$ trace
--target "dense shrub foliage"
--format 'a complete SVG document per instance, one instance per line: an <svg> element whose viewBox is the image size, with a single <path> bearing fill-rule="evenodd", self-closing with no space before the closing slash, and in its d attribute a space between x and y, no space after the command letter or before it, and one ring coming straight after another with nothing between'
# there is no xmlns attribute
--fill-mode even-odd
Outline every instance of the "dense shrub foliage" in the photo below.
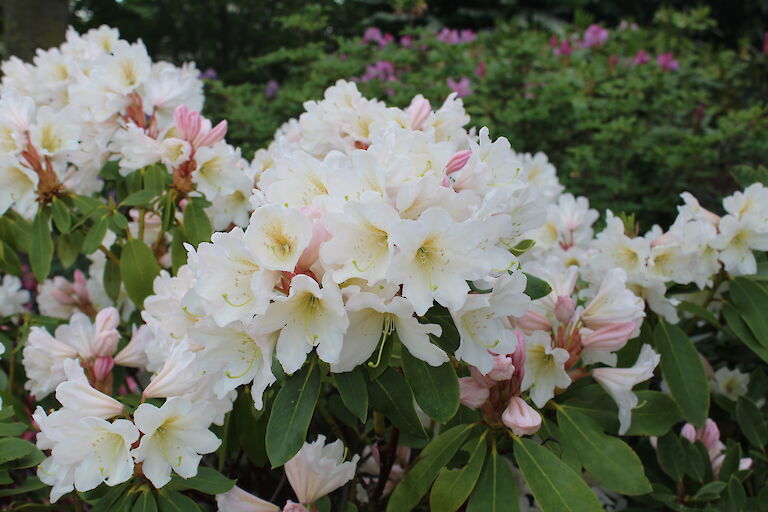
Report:
<svg viewBox="0 0 768 512"><path fill-rule="evenodd" d="M329 53L319 44L275 52L252 60L261 73L274 69L272 82L230 86L213 82L207 108L212 117L230 120L230 138L249 152L268 141L279 124L300 113L300 103L317 96L339 77L355 79L363 92L404 108L416 93L437 102L452 90L459 91L475 123L507 136L514 147L531 152L544 151L559 168L562 181L576 194L587 194L598 209L611 208L633 213L641 213L644 226L672 221L670 206L681 191L690 190L708 206L717 204L719 194L736 189L729 172L736 166L764 163L768 154L767 55L757 43L739 50L717 50L700 39L715 28L703 9L683 16L673 11L661 11L650 28L626 23L604 29L604 39L593 39L597 26L585 31L567 25L546 31L516 20L487 31L422 30L399 38L370 29L363 38L339 39L337 48Z"/></svg>
<svg viewBox="0 0 768 512"><path fill-rule="evenodd" d="M526 153L476 121L503 119L492 110L472 117L463 104L491 80L502 80L501 61L457 60L451 81L424 83L424 93L407 97L397 83L450 48L472 55L489 36L467 31L416 34L403 46L381 31L368 31L361 52L393 52L393 58L367 67L352 81L340 79L309 102L247 161L233 144L228 121L214 123L203 116L203 85L194 66L152 62L142 42L128 43L113 29L103 27L80 35L71 29L63 46L39 53L31 65L14 58L4 63L0 112L0 354L0 494L9 510L292 512L325 511L434 511L763 510L768 500L766 396L768 351L768 170L759 165L738 168L742 188L706 208L688 191L668 207L670 221L641 231L651 205L638 204L633 214L596 211L587 197L570 193L546 153ZM595 24L576 39L541 40L530 48L532 61L558 67L557 76L623 72L642 89L655 81L678 80L687 64L671 43L647 51L600 67L614 37L640 42L629 25L617 36ZM356 84L403 103L403 109L363 95ZM285 105L290 88L273 83L267 93ZM538 85L524 99L532 110L543 93ZM612 186L594 181L590 196ZM248 139L240 116L237 137ZM559 150L564 161L580 156Z"/></svg>

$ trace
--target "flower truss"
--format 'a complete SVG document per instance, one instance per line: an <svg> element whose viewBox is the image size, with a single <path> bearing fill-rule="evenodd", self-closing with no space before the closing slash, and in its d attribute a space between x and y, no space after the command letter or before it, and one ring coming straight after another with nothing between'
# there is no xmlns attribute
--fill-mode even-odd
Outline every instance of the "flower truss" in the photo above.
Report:
<svg viewBox="0 0 768 512"><path fill-rule="evenodd" d="M693 346L678 327L681 303L698 301L703 312L723 296L723 280L758 272L754 251L768 251L768 189L758 183L723 200L725 215L711 213L686 193L673 226L639 235L633 220L607 213L603 230L593 233L598 214L584 198L566 194L545 154L516 153L505 138L492 139L487 128L466 128L470 120L455 92L436 108L419 95L404 110L362 97L353 82L339 81L279 130L272 144L248 163L225 140L227 121L215 124L201 116L202 84L193 65L152 63L142 43L121 41L116 30L103 27L80 36L71 29L62 47L39 52L32 65L13 59L5 63L0 102L0 211L5 212L0 231L17 234L1 241L3 270L40 280L37 286L6 274L0 288L0 311L21 342L8 347L20 355L30 416L37 430L36 445L48 455L39 461L37 477L50 488L50 501L86 499L121 511L138 498L187 506L181 488L213 493L221 511L267 511L317 510L336 491L372 510L388 496L389 510L411 510L429 489L431 510L456 510L468 499L471 510L487 510L484 499L503 488L527 507L530 493L543 510L559 510L529 460L567 479L588 511L617 497L651 493L651 485L631 447L612 435L666 434L680 417L649 429L646 416L633 423L635 412L651 401L660 408L677 400L689 422L681 435L706 447L710 474L731 466L716 425L691 404L699 399L664 362L667 354L691 347L693 375L707 377ZM282 466L294 495L254 488L252 494L217 473L202 461L215 459L233 475L240 475L241 456L256 457L251 447L230 461L235 441L245 447L253 425L261 425L262 465ZM740 371L722 368L712 375L715 394L740 401L749 388ZM624 473L606 469L605 458L591 456L579 434L615 449ZM575 472L539 442L557 439L578 458ZM634 387L653 379L660 361L670 395ZM586 395L606 408L599 422L584 415ZM459 450L468 453L462 471L443 469ZM104 483L117 491L103 496L86 494ZM514 449L516 466L493 462ZM594 46L604 42L603 34L590 28ZM582 467L589 473L594 493L581 478ZM748 471L753 460L744 458L737 467ZM311 423L317 440L305 443ZM665 345L678 331L683 341Z"/></svg>

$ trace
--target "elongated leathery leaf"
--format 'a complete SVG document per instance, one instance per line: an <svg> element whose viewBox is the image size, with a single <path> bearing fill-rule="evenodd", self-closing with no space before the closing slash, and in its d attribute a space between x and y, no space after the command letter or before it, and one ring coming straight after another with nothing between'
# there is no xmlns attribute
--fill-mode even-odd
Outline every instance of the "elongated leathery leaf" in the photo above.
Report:
<svg viewBox="0 0 768 512"><path fill-rule="evenodd" d="M507 461L497 453L494 447L486 459L481 475L469 499L466 512L519 512L519 500L514 475Z"/></svg>
<svg viewBox="0 0 768 512"><path fill-rule="evenodd" d="M468 442L463 451L469 452L469 459L466 465L460 469L451 470L444 468L440 471L430 494L430 509L434 512L455 512L467 499L474 488L482 469L487 451L487 443L484 435Z"/></svg>
<svg viewBox="0 0 768 512"><path fill-rule="evenodd" d="M451 363L447 362L440 366L434 367L415 357L407 350L402 350L401 354L405 378L412 389L417 403L427 415L439 422L444 423L451 419L458 409L460 396L457 376Z"/></svg>

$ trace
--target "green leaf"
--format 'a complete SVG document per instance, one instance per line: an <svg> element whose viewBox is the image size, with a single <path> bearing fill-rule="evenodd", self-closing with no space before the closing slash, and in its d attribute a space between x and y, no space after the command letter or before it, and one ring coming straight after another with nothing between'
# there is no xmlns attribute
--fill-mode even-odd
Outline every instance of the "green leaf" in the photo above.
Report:
<svg viewBox="0 0 768 512"><path fill-rule="evenodd" d="M366 372L360 365L353 370L348 372L334 374L334 381L341 397L342 401L349 411L359 418L364 424L367 418L368 406L368 385Z"/></svg>
<svg viewBox="0 0 768 512"><path fill-rule="evenodd" d="M761 165L756 168L748 165L737 165L730 170L731 174L736 181L743 189L754 183L761 183L766 186L768 186L768 169Z"/></svg>
<svg viewBox="0 0 768 512"><path fill-rule="evenodd" d="M746 493L739 479L736 475L732 475L729 480L726 491L720 504L722 510L729 512L740 512L745 510L746 498Z"/></svg>
<svg viewBox="0 0 768 512"><path fill-rule="evenodd" d="M153 491L148 487L143 487L130 512L157 512L158 509L156 500Z"/></svg>
<svg viewBox="0 0 768 512"><path fill-rule="evenodd" d="M458 379L451 362L447 362L437 367L433 367L424 361L413 356L407 349L401 351L402 366L406 380L413 391L416 401L426 414L440 423L444 423L451 419L456 413L460 404L460 399Z"/></svg>
<svg viewBox="0 0 768 512"><path fill-rule="evenodd" d="M184 209L183 218L183 230L185 235L185 239L195 247L200 243L210 241L212 230L210 219L203 209L196 201L190 201Z"/></svg>
<svg viewBox="0 0 768 512"><path fill-rule="evenodd" d="M638 398L638 406L632 409L631 424L625 435L630 436L640 435L645 436L661 436L667 433L681 418L681 412L677 404L670 396L665 393L649 390L635 391Z"/></svg>
<svg viewBox="0 0 768 512"><path fill-rule="evenodd" d="M13 436L17 437L26 431L28 427L22 423L12 423L0 422L0 436L6 437L7 436Z"/></svg>
<svg viewBox="0 0 768 512"><path fill-rule="evenodd" d="M669 324L661 319L655 330L655 345L661 356L661 370L673 396L680 407L686 419L695 425L701 427L708 416L710 394L706 373L700 357L698 353L690 340L678 326Z"/></svg>
<svg viewBox="0 0 768 512"><path fill-rule="evenodd" d="M174 227L169 232L172 238L171 241L171 260L173 273L176 274L179 268L187 262L188 254L184 244L183 236L180 230Z"/></svg>
<svg viewBox="0 0 768 512"><path fill-rule="evenodd" d="M714 314L705 308L697 304L686 301L682 301L678 306L679 310L687 312L700 318L717 329L723 328L722 327Z"/></svg>
<svg viewBox="0 0 768 512"><path fill-rule="evenodd" d="M122 497L128 494L127 489L129 485L129 482L126 482L107 489L105 493L98 500L95 505L91 508L91 512L110 512L118 510L116 505Z"/></svg>
<svg viewBox="0 0 768 512"><path fill-rule="evenodd" d="M18 276L22 276L21 263L14 249L9 245L4 242L0 241L0 270L4 271L5 273Z"/></svg>
<svg viewBox="0 0 768 512"><path fill-rule="evenodd" d="M201 510L194 501L188 497L178 492L169 492L163 489L158 494L158 498L159 512L198 512Z"/></svg>
<svg viewBox="0 0 768 512"><path fill-rule="evenodd" d="M734 306L724 301L722 309L723 315L730 329L736 337L740 339L744 344L765 362L768 363L768 348L764 347L757 341L744 320Z"/></svg>
<svg viewBox="0 0 768 512"><path fill-rule="evenodd" d="M762 285L750 278L740 277L730 282L729 294L734 304L738 310L759 344L764 347L768 346L768 318L766 314L768 310L768 290Z"/></svg>
<svg viewBox="0 0 768 512"><path fill-rule="evenodd" d="M47 484L43 483L36 476L31 476L19 484L16 485L12 488L0 489L0 497L15 496L13 495L23 494L41 489L46 488Z"/></svg>
<svg viewBox="0 0 768 512"><path fill-rule="evenodd" d="M469 499L466 512L519 512L519 498L517 492L516 479L507 461L497 453L494 447L485 462L483 469L476 486Z"/></svg>
<svg viewBox="0 0 768 512"><path fill-rule="evenodd" d="M727 482L731 476L739 470L740 461L742 457L741 447L739 443L733 443L725 452L725 456L719 472L718 478L720 481Z"/></svg>
<svg viewBox="0 0 768 512"><path fill-rule="evenodd" d="M121 283L120 264L107 257L106 259L103 274L103 283L105 291L110 300L112 300L113 304L116 304L120 293Z"/></svg>
<svg viewBox="0 0 768 512"><path fill-rule="evenodd" d="M40 451L35 446L35 445L27 441L17 438L8 437L0 439L0 465L4 464L11 461L17 460Z"/></svg>
<svg viewBox="0 0 768 512"><path fill-rule="evenodd" d="M534 300L548 295L551 291L550 285L543 280L537 277L527 273L525 273L527 280L526 287L524 293Z"/></svg>
<svg viewBox="0 0 768 512"><path fill-rule="evenodd" d="M117 234L128 228L129 224L128 219L119 211L114 211L109 218L110 220L110 226Z"/></svg>
<svg viewBox="0 0 768 512"><path fill-rule="evenodd" d="M82 248L83 254L90 254L97 250L102 243L108 227L108 218L105 216L99 218L88 230L84 239Z"/></svg>
<svg viewBox="0 0 768 512"><path fill-rule="evenodd" d="M144 188L153 192L157 195L163 192L163 191L170 182L170 175L163 165L155 164L146 168L144 175Z"/></svg>
<svg viewBox="0 0 768 512"><path fill-rule="evenodd" d="M715 481L706 484L699 488L699 489L692 498L695 501L711 501L720 497L720 495L727 485L725 482Z"/></svg>
<svg viewBox="0 0 768 512"><path fill-rule="evenodd" d="M32 224L30 249L29 256L32 269L38 281L41 282L49 275L53 256L53 239L49 224L49 220L47 215L43 209L37 213Z"/></svg>
<svg viewBox="0 0 768 512"><path fill-rule="evenodd" d="M752 445L759 449L764 446L768 437L768 429L763 414L754 402L745 396L739 396L736 408L736 417L741 428L742 432Z"/></svg>
<svg viewBox="0 0 768 512"><path fill-rule="evenodd" d="M120 206L142 206L147 204L158 194L153 190L148 190L144 189L130 194L122 201L121 200Z"/></svg>
<svg viewBox="0 0 768 512"><path fill-rule="evenodd" d="M558 422L564 442L571 446L578 454L580 459L586 470L590 472L600 484L622 494L631 495L640 495L652 492L651 484L645 476L643 467L639 458L627 444L617 438L604 434L589 417L567 407L563 406L558 408L557 414Z"/></svg>
<svg viewBox="0 0 768 512"><path fill-rule="evenodd" d="M123 247L120 259L120 271L126 292L137 307L141 308L145 298L153 293L153 281L160 271L160 267L151 249L143 241L136 239L131 239Z"/></svg>
<svg viewBox="0 0 768 512"><path fill-rule="evenodd" d="M281 466L296 454L306 440L306 435L318 398L320 390L320 376L318 364L313 360L310 364L306 365L300 370L287 378L277 395L271 411L266 434L267 453L273 467Z"/></svg>
<svg viewBox="0 0 768 512"><path fill-rule="evenodd" d="M464 440L468 437L475 425L469 424L464 424L449 429L434 438L424 449L420 454L416 463L405 475L396 487L389 500L386 510L388 512L406 512L411 510L416 506L427 491L439 472L451 459L463 444Z"/></svg>
<svg viewBox="0 0 768 512"><path fill-rule="evenodd" d="M402 376L390 367L378 378L370 383L369 392L372 405L375 410L381 412L401 430L417 437L426 439L427 435L414 408L414 398L410 388Z"/></svg>
<svg viewBox="0 0 768 512"><path fill-rule="evenodd" d="M64 268L68 268L72 266L80 254L84 239L83 234L79 231L63 234L57 237L57 254L60 262Z"/></svg>
<svg viewBox="0 0 768 512"><path fill-rule="evenodd" d="M179 491L191 489L207 494L222 494L232 489L236 481L228 478L213 468L200 466L196 476L186 479L174 474L172 480L163 488L172 491Z"/></svg>
<svg viewBox="0 0 768 512"><path fill-rule="evenodd" d="M53 221L57 229L62 233L68 233L71 228L71 215L68 206L60 199L54 198L51 204Z"/></svg>
<svg viewBox="0 0 768 512"><path fill-rule="evenodd" d="M466 444L465 449L469 454L469 459L467 465L460 469L452 470L444 468L438 474L430 494L430 510L434 512L455 512L467 499L474 488L483 466L487 451L486 436L482 435Z"/></svg>
<svg viewBox="0 0 768 512"><path fill-rule="evenodd" d="M518 465L529 488L542 512L600 512L602 508L597 497L586 484L580 475L574 472L571 468L542 446L529 439L516 437L514 453Z"/></svg>
<svg viewBox="0 0 768 512"><path fill-rule="evenodd" d="M657 456L661 469L676 482L682 481L686 467L686 456L685 451L676 434L670 432L657 440Z"/></svg>

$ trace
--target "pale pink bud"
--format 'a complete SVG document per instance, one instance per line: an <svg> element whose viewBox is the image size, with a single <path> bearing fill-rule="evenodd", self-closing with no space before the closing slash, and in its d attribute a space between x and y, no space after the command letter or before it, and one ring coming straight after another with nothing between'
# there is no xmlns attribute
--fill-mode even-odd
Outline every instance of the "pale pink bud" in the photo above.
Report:
<svg viewBox="0 0 768 512"><path fill-rule="evenodd" d="M511 378L515 371L515 367L512 362L512 357L508 355L503 355L493 354L493 369L486 375L495 381L506 381Z"/></svg>
<svg viewBox="0 0 768 512"><path fill-rule="evenodd" d="M313 221L312 228L312 237L309 244L304 250L296 265L297 269L302 270L308 270L317 260L319 256L320 246L325 242L330 239L332 235L324 226L322 219L322 211L315 207L307 206L301 208L301 212L309 219Z"/></svg>
<svg viewBox="0 0 768 512"><path fill-rule="evenodd" d="M411 103L407 110L407 112L410 117L411 129L416 130L421 130L424 124L432 112L430 102L420 95L418 95L412 99Z"/></svg>
<svg viewBox="0 0 768 512"><path fill-rule="evenodd" d="M486 388L490 388L496 385L497 381L487 375L483 374L474 366L470 366L470 376L480 385Z"/></svg>
<svg viewBox="0 0 768 512"><path fill-rule="evenodd" d="M753 461L751 458L741 458L739 462L739 469L740 471L744 471L749 469L752 467Z"/></svg>
<svg viewBox="0 0 768 512"><path fill-rule="evenodd" d="M219 512L280 512L280 508L275 505L249 493L234 485L234 487L225 493L216 495L216 501Z"/></svg>
<svg viewBox="0 0 768 512"><path fill-rule="evenodd" d="M76 301L73 296L67 293L60 288L53 288L50 292L51 296L59 303L63 305L75 305ZM74 293L74 292L68 282L67 284L70 290Z"/></svg>
<svg viewBox="0 0 768 512"><path fill-rule="evenodd" d="M445 170L445 174L449 175L462 169L466 164L472 155L472 152L469 150L460 150L453 155L446 165Z"/></svg>
<svg viewBox="0 0 768 512"><path fill-rule="evenodd" d="M174 112L174 120L178 134L181 138L190 142L194 140L199 134L202 124L202 120L199 112L191 111L184 105L179 105Z"/></svg>
<svg viewBox="0 0 768 512"><path fill-rule="evenodd" d="M298 503L288 500L286 504L283 508L283 512L310 512L309 509Z"/></svg>
<svg viewBox="0 0 768 512"><path fill-rule="evenodd" d="M99 356L94 360L93 365L93 370L95 379L100 382L104 381L111 372L114 366L114 358L107 356Z"/></svg>
<svg viewBox="0 0 768 512"><path fill-rule="evenodd" d="M515 330L515 332L518 342L515 352L512 355L512 362L517 370L517 372L515 376L518 381L522 381L524 374L526 355L526 348L524 339L521 333Z"/></svg>
<svg viewBox="0 0 768 512"><path fill-rule="evenodd" d="M719 429L716 423L708 417L704 425L698 432L697 438L708 448L713 446L719 441L720 437Z"/></svg>
<svg viewBox="0 0 768 512"><path fill-rule="evenodd" d="M89 293L87 289L87 281L82 271L76 270L74 273L74 281L72 286L75 293L80 299L84 301L89 300Z"/></svg>
<svg viewBox="0 0 768 512"><path fill-rule="evenodd" d="M552 329L552 323L544 316L534 310L530 310L520 317L511 317L511 321L514 326L528 333L538 330L548 331Z"/></svg>
<svg viewBox="0 0 768 512"><path fill-rule="evenodd" d="M628 322L607 324L596 330L585 328L580 331L581 335L581 342L584 347L594 350L605 351L615 351L621 349L630 338L637 328L637 322L632 321Z"/></svg>
<svg viewBox="0 0 768 512"><path fill-rule="evenodd" d="M95 338L93 344L93 354L96 356L111 356L115 353L119 339L119 334L116 328L120 320L118 311L113 306L102 310L96 315L94 330Z"/></svg>
<svg viewBox="0 0 768 512"><path fill-rule="evenodd" d="M695 427L690 423L686 423L682 428L680 434L682 437L686 438L689 442L694 443L697 436Z"/></svg>
<svg viewBox="0 0 768 512"><path fill-rule="evenodd" d="M460 398L461 404L471 409L478 409L489 399L489 389L476 381L473 377L463 377L459 379L460 393Z"/></svg>
<svg viewBox="0 0 768 512"><path fill-rule="evenodd" d="M507 407L502 414L502 420L505 425L512 430L514 434L520 436L531 435L535 433L540 429L542 420L541 415L521 398L516 396L511 398Z"/></svg>
<svg viewBox="0 0 768 512"><path fill-rule="evenodd" d="M557 296L557 299L554 312L557 319L561 324L565 324L569 323L573 315L575 308L575 302L569 296Z"/></svg>

